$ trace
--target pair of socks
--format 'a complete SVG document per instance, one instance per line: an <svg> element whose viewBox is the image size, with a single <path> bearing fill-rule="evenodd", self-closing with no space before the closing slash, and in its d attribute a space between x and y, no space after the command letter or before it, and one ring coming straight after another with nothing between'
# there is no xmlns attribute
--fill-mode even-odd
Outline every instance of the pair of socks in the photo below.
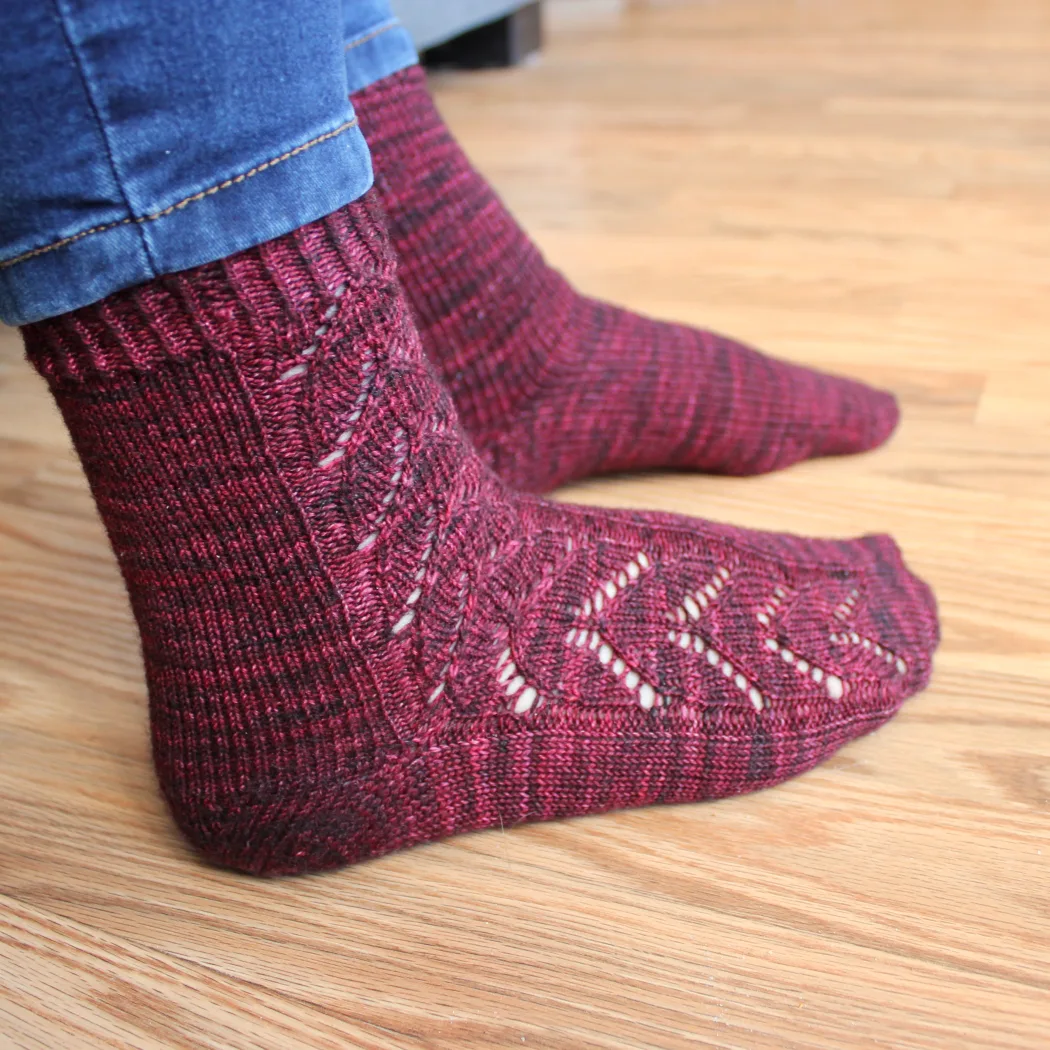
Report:
<svg viewBox="0 0 1050 1050"><path fill-rule="evenodd" d="M530 494L584 473L666 465L739 473L773 469L809 455L857 451L885 437L897 418L892 397L773 361L718 336L647 320L576 294L541 258L460 153L434 112L417 69L383 80L354 98L377 164L377 190L320 221L222 261L157 279L78 311L24 328L28 355L49 383L71 432L116 553L141 633L158 778L180 828L210 861L263 875L320 870L468 830L651 804L717 798L771 785L811 767L847 741L880 725L927 682L938 632L933 598L886 536L839 543L760 533L664 514L617 513L553 504Z"/></svg>

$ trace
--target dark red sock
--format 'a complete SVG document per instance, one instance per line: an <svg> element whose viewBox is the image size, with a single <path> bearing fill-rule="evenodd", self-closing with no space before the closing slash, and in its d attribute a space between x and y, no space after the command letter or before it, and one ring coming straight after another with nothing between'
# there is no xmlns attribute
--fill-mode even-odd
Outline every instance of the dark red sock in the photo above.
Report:
<svg viewBox="0 0 1050 1050"><path fill-rule="evenodd" d="M886 537L833 543L756 533L664 515L614 513L558 505L511 493L480 461L425 360L396 280L393 253L368 198L288 235L215 264L165 277L24 331L29 355L52 387L78 449L126 581L142 637L158 775L180 827L211 860L261 874L327 868L462 831L654 803L713 798L764 787L809 768L847 741L878 726L927 681L937 630L932 598Z"/></svg>
<svg viewBox="0 0 1050 1050"><path fill-rule="evenodd" d="M655 321L579 294L542 257L456 143L432 103L419 66L388 77L351 96L373 154L377 187L400 260L400 274L428 355L438 364L476 447L506 481L525 491L547 491L571 479L597 473L664 467L689 468L731 474L754 474L781 468L808 457L864 451L884 442L898 422L895 398L861 384L772 359L716 333Z"/></svg>

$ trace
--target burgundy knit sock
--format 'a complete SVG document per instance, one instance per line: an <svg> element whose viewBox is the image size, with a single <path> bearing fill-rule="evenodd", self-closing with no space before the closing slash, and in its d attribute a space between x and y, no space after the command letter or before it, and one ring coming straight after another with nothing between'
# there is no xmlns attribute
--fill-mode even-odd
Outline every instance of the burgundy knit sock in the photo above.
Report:
<svg viewBox="0 0 1050 1050"><path fill-rule="evenodd" d="M715 333L656 321L578 294L542 257L456 143L432 103L419 66L388 77L351 96L373 155L377 187L400 260L400 277L417 320L424 347L442 371L465 426L482 455L506 481L525 491L547 491L566 481L590 474L661 467L691 468L730 474L754 474L781 468L808 457L864 451L884 442L898 422L895 398L865 385L774 360Z"/></svg>
<svg viewBox="0 0 1050 1050"><path fill-rule="evenodd" d="M72 433L121 566L141 632L159 780L182 830L211 860L252 872L284 873L326 868L457 832L651 803L713 798L768 786L811 767L847 741L878 726L927 681L937 629L931 592L906 569L888 537L836 543L756 533L664 515L614 513L557 505L512 493L480 461L425 360L404 303L376 207L368 197L298 231L214 264L160 279L24 331L29 355L49 381Z"/></svg>

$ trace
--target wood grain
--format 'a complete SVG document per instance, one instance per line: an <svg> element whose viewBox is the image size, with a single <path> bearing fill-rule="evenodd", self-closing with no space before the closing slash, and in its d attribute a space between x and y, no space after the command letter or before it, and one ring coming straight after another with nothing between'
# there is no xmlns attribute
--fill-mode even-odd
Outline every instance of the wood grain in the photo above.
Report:
<svg viewBox="0 0 1050 1050"><path fill-rule="evenodd" d="M1040 0L858 0L662 2L552 2L549 45L539 67L438 78L435 91L450 123L554 261L588 291L671 317L720 327L787 357L879 381L901 394L906 420L890 447L862 458L806 464L777 476L743 481L671 474L588 482L562 494L577 501L686 511L747 525L831 535L890 530L938 591L945 623L934 684L891 724L800 780L753 797L474 835L322 877L262 882L203 867L178 837L159 799L151 772L138 642L115 566L60 421L11 332L0 333L0 1047L736 1048L1040 1048L1050 1046L1050 165L1050 6Z"/></svg>

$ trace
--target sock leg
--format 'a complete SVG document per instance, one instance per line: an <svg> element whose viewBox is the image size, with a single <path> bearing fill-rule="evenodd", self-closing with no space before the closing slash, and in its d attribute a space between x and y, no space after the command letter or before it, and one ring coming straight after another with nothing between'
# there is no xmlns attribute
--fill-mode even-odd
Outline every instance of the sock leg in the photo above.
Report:
<svg viewBox="0 0 1050 1050"><path fill-rule="evenodd" d="M431 102L421 70L413 66L352 95L373 155L378 189L401 262L401 277L426 349L443 373L464 423L481 452L505 480L526 491L546 491L566 481L589 474L670 466L733 474L752 474L778 469L811 456L860 452L884 442L898 422L895 398L862 385L775 360L714 333L656 321L578 294L542 257L456 143Z"/></svg>
<svg viewBox="0 0 1050 1050"><path fill-rule="evenodd" d="M216 863L267 874L323 869L467 830L652 803L713 798L766 787L809 768L847 741L878 726L927 681L937 630L932 598L887 538L836 543L749 532L672 516L614 513L558 505L511 493L478 458L424 359L394 272L393 257L373 204L367 199L258 248L114 295L101 303L24 329L28 353L52 387L78 449L126 581L141 632L159 780L178 823L193 843Z"/></svg>

